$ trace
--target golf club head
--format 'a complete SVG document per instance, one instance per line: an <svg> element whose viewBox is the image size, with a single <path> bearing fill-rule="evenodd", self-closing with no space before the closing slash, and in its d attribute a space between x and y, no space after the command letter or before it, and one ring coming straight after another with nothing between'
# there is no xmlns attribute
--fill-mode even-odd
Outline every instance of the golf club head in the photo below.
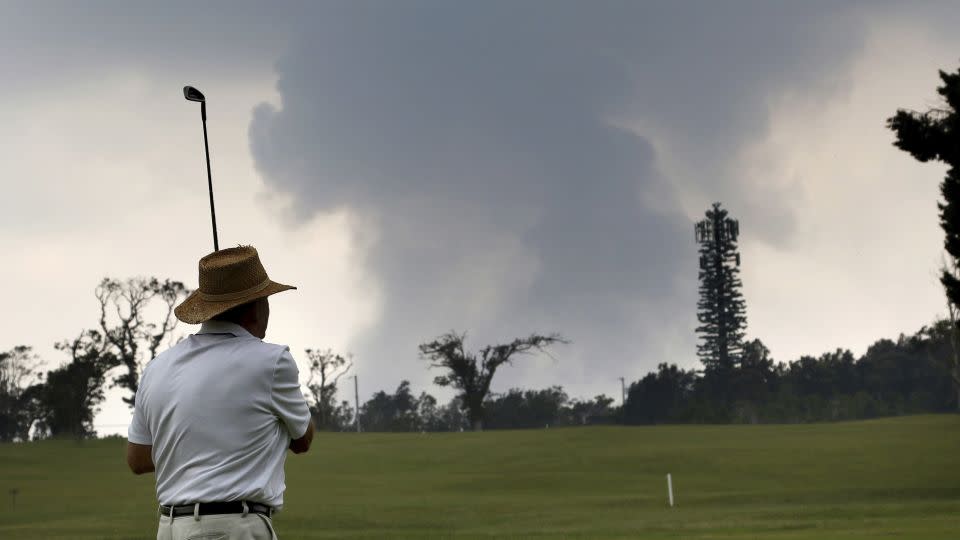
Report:
<svg viewBox="0 0 960 540"><path fill-rule="evenodd" d="M195 88L191 86L185 86L183 89L183 93L186 100L191 101L205 103L205 97L202 92Z"/></svg>

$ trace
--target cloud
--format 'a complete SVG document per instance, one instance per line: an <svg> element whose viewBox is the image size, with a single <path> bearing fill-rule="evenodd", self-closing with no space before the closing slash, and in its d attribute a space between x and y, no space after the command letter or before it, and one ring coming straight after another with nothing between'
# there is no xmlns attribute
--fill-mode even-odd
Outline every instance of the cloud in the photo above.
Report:
<svg viewBox="0 0 960 540"><path fill-rule="evenodd" d="M776 250L752 240L743 246L745 292L752 314L751 332L762 337L779 361L840 347L862 354L876 339L914 332L945 312L944 294L937 276L944 245L935 207L945 168L942 164L921 164L893 146L894 136L884 123L898 108L923 109L933 105L938 69L955 70L960 39L955 33L935 31L939 26L954 27L960 20L956 10L941 12L920 8L871 13L863 52L849 70L854 83L847 92L827 102L799 91L782 94L774 106L767 136L746 148L739 159L741 174L750 182L768 178L787 179L802 188L792 203L802 221L790 250Z"/></svg>
<svg viewBox="0 0 960 540"><path fill-rule="evenodd" d="M843 67L858 48L859 32L842 10L763 3L631 5L554 2L462 4L411 2L332 6L302 24L277 66L280 106L258 106L250 127L250 144L257 167L269 187L289 195L300 218L344 208L355 215L372 241L366 265L381 283L381 319L354 347L379 386L390 387L400 377L417 378L416 343L453 328L473 331L478 344L535 331L559 331L574 340L558 365L535 363L514 372L513 384L558 381L575 388L593 386L625 372L635 377L662 360L692 365L696 269L690 217L714 199L722 199L740 217L757 216L755 233L774 243L787 241L794 219L781 187L745 185L731 174L734 151L767 129L768 95L793 84L824 94L844 88ZM765 188L761 203L751 193Z"/></svg>

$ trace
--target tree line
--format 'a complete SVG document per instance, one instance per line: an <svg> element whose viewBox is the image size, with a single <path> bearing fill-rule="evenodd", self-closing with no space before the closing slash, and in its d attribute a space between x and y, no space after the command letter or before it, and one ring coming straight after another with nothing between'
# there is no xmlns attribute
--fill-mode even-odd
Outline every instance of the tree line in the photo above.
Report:
<svg viewBox="0 0 960 540"><path fill-rule="evenodd" d="M360 406L359 418L348 400L322 406L316 402L311 403L311 412L318 429L330 431L354 431L358 422L363 431L380 432L452 432L478 429L462 400L458 395L442 406L433 395L423 391L416 395L411 389L409 381L403 380L393 392L379 391ZM613 399L603 395L590 400L571 399L561 386L555 386L540 390L511 389L503 393L491 393L484 400L483 429L522 429L588 425L599 423L616 423L619 408L613 406Z"/></svg>
<svg viewBox="0 0 960 540"><path fill-rule="evenodd" d="M707 370L703 372L683 369L674 364L660 364L657 369L631 385L622 414L623 422L629 424L688 423L790 423L862 419L909 414L949 412L957 409L957 396L950 375L953 350L951 322L944 319L911 335L901 335L896 340L882 339L873 344L858 358L849 350L839 349L816 356L803 356L791 362L775 362L761 340L748 341L738 363L729 373L723 374Z"/></svg>
<svg viewBox="0 0 960 540"><path fill-rule="evenodd" d="M31 347L21 345L0 353L0 442L50 438L88 438L96 436L94 420L109 388L125 389L123 400L132 410L143 366L176 340L174 307L191 292L180 282L155 278L105 279L94 289L99 305L98 327L81 331L77 337L57 343L55 349L67 355L67 361L59 367L44 371L44 363ZM530 410L531 421L522 419L498 420L511 416L501 411L508 402L491 398L490 385L497 370L520 356L545 351L548 346L565 342L561 336L534 334L502 344L486 346L473 353L464 347L465 334L448 333L419 346L420 355L431 367L443 370L434 383L455 389L458 398L446 406L439 406L436 399L425 393L415 398L405 380L392 395L379 391L359 409L360 424L376 430L439 430L482 429L490 407L495 427L510 425L526 426L552 421L536 408ZM326 350L306 349L308 368L305 384L315 423L322 429L333 429L357 423L357 412L346 403L334 404L338 381L351 367L352 359ZM544 393L516 392L530 402L547 396L555 402L574 405L560 389Z"/></svg>
<svg viewBox="0 0 960 540"><path fill-rule="evenodd" d="M392 391L379 390L356 409L349 401L336 401L338 386L352 368L352 358L329 350L307 349L304 387L318 429L350 432L359 424L363 431L459 431L483 429L515 429L607 424L811 422L869 418L883 416L955 410L958 391L952 380L955 323L943 319L910 335L876 341L861 357L843 349L778 363L759 339L746 342L723 370L705 361L702 369L687 369L666 362L630 385L623 406L604 394L590 399L571 398L561 386L538 389L512 388L502 393L489 390L499 368L525 355L544 352L567 341L559 335L534 335L469 351L465 334L448 333L419 346L425 368L439 370L434 384L455 389L455 396L443 405L427 391L415 392L405 380ZM44 372L42 360L27 345L0 352L0 442L54 437L87 438L96 436L93 421L109 387L125 388L124 401L132 407L141 367L176 338L170 310L189 292L181 283L150 278L104 279L95 290L101 308L99 325L55 346L68 360L61 366Z"/></svg>
<svg viewBox="0 0 960 540"><path fill-rule="evenodd" d="M687 369L666 362L630 385L622 407L603 394L590 400L571 399L560 385L538 390L513 388L502 393L488 393L483 400L484 429L517 429L606 424L727 423L799 423L861 419L921 413L941 413L956 410L956 390L950 377L953 351L951 322L943 319L912 334L876 341L859 357L842 348L816 356L806 355L790 362L776 362L760 339L748 340L737 360L726 371ZM461 431L475 428L459 395L442 407L427 391L416 395L404 380L393 393L379 391L360 406L359 422L364 431ZM344 432L355 429L355 412L348 400L337 404L330 398L324 405L314 400L311 406L318 428ZM325 395L336 395L333 387Z"/></svg>

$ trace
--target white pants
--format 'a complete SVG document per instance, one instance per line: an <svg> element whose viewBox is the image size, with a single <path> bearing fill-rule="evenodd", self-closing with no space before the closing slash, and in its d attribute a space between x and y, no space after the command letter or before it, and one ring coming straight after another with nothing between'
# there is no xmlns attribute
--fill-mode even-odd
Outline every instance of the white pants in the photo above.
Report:
<svg viewBox="0 0 960 540"><path fill-rule="evenodd" d="M158 529L157 540L276 540L278 536L274 532L271 519L263 515L250 513L245 516L241 514L224 514L199 516L199 521L193 515L181 516L174 519L167 516L161 516Z"/></svg>

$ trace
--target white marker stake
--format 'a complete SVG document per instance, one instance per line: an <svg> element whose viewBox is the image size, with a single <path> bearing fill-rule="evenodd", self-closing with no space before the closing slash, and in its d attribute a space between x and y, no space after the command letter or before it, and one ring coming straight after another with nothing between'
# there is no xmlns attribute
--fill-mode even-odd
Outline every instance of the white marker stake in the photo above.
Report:
<svg viewBox="0 0 960 540"><path fill-rule="evenodd" d="M669 503L670 507L674 507L674 501L672 485L672 480L671 475L669 472L667 475L668 494L669 498Z"/></svg>

